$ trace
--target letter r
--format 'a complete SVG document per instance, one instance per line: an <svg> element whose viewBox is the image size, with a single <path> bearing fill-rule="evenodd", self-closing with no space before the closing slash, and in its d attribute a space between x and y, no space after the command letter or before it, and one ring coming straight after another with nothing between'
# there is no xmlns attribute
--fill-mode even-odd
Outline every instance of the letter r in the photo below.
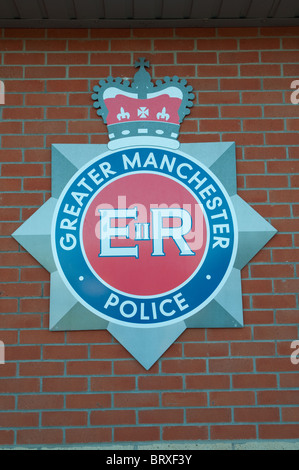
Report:
<svg viewBox="0 0 299 470"><path fill-rule="evenodd" d="M163 242L163 238L172 238L180 251L180 255L184 256L193 255L195 254L190 248L184 238L190 231L192 227L192 219L190 214L187 210L179 208L167 209L161 209L151 209L152 215L153 250L152 256L165 256ZM164 219L172 219L178 217L181 221L181 225L178 227L166 227L162 224Z"/></svg>

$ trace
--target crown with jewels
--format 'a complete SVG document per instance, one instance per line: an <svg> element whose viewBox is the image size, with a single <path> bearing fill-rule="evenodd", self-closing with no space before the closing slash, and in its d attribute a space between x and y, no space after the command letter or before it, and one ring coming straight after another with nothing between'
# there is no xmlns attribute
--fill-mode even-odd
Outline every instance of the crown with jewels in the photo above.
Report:
<svg viewBox="0 0 299 470"><path fill-rule="evenodd" d="M175 149L179 147L178 137L180 125L186 115L190 114L190 109L193 105L194 94L192 92L192 86L188 85L185 79L181 80L177 77L164 77L164 84L160 79L154 84L151 80L151 76L145 69L150 63L141 57L134 65L139 69L135 75L132 83L119 77L115 79L109 77L105 80L99 80L99 86L94 87L92 97L98 115L102 117L108 128L109 141L108 149L115 149L144 144L146 137L146 142L151 144Z"/></svg>

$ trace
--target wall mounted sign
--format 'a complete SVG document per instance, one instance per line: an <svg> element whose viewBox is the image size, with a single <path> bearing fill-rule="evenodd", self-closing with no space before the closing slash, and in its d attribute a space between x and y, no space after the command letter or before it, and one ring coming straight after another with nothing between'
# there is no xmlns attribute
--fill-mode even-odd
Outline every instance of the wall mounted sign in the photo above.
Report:
<svg viewBox="0 0 299 470"><path fill-rule="evenodd" d="M135 64L138 69L132 82L110 78L100 81L92 96L97 113L108 124L109 145L88 145L56 144L52 146L52 197L12 235L51 273L50 310L50 330L83 330L106 329L147 369L155 362L186 328L243 327L241 280L240 271L261 248L272 238L276 230L237 195L235 153L234 142L180 144L178 138L180 123L190 111L194 97L191 86L184 80L166 77L154 85L146 68L150 65L142 58Z"/></svg>

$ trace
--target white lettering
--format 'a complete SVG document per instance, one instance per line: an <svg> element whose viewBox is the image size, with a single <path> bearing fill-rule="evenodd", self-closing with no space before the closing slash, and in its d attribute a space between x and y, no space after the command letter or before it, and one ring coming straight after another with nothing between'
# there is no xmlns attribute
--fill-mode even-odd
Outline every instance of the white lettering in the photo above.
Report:
<svg viewBox="0 0 299 470"><path fill-rule="evenodd" d="M292 352L290 357L292 364L296 365L299 364L299 358L297 357L299 354L299 341L297 340L296 340L291 343L291 347L292 349L296 348L298 349L294 349L296 350Z"/></svg>
<svg viewBox="0 0 299 470"><path fill-rule="evenodd" d="M180 255L194 255L189 246L183 237L190 232L192 225L192 219L190 213L184 209L176 208L172 209L151 209L153 222L153 249L152 256L165 256L163 248L163 238L172 238L180 250ZM179 218L182 222L180 227L165 227L163 223L163 219L169 219L171 218Z"/></svg>
<svg viewBox="0 0 299 470"><path fill-rule="evenodd" d="M61 248L68 251L73 249L76 245L76 239L74 235L72 234L66 234L65 238L63 237L60 238L60 244Z"/></svg>
<svg viewBox="0 0 299 470"><path fill-rule="evenodd" d="M100 217L100 250L99 257L123 257L130 256L138 258L139 251L138 244L133 247L127 246L123 246L111 247L111 237L122 237L129 238L129 226L121 227L111 227L111 220L116 219L125 219L130 218L137 219L137 207L133 209L99 209Z"/></svg>
<svg viewBox="0 0 299 470"><path fill-rule="evenodd" d="M298 104L299 102L299 80L293 80L291 84L291 88L294 89L294 88L296 89L295 91L291 93L291 103L294 104Z"/></svg>

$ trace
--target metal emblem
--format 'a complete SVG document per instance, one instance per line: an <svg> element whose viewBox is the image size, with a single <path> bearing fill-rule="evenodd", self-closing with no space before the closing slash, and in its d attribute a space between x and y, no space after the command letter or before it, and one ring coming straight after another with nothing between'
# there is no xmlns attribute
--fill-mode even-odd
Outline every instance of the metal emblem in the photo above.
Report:
<svg viewBox="0 0 299 470"><path fill-rule="evenodd" d="M132 83L110 78L100 81L92 96L99 115L108 123L109 145L88 145L56 144L52 146L52 197L28 220L12 236L51 273L50 314L50 330L79 330L106 329L148 370L186 328L243 327L241 280L240 271L261 248L272 238L276 231L273 227L237 195L234 142L180 144L177 140L180 124L192 106L193 93L186 81L168 77L154 85L145 67L150 66L143 58L136 64L139 68Z"/></svg>

